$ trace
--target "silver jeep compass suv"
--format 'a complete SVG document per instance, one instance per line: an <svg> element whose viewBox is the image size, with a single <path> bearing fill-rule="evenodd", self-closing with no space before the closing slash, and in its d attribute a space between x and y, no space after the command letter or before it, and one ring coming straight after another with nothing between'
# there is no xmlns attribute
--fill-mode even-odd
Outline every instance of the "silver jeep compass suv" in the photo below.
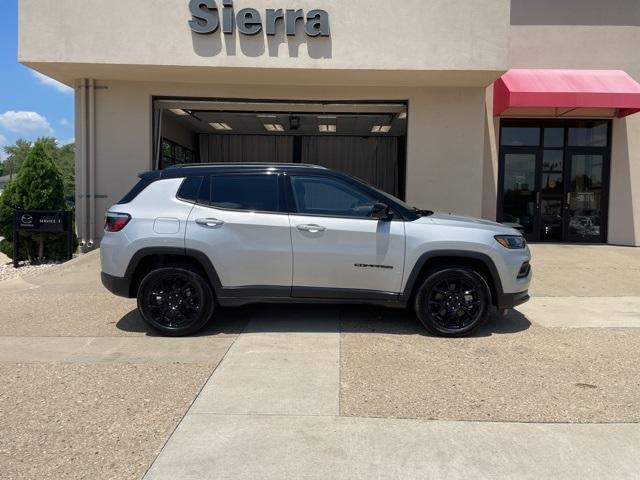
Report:
<svg viewBox="0 0 640 480"><path fill-rule="evenodd" d="M296 164L196 164L141 174L139 183L106 214L105 233L101 244L102 282L112 293L137 299L140 314L151 327L167 335L188 335L201 329L211 318L217 305L234 306L257 302L370 303L391 307L412 307L428 331L441 336L467 336L483 324L492 305L503 311L527 301L531 275L529 250L520 232L493 222L419 210L348 175L315 166Z"/></svg>

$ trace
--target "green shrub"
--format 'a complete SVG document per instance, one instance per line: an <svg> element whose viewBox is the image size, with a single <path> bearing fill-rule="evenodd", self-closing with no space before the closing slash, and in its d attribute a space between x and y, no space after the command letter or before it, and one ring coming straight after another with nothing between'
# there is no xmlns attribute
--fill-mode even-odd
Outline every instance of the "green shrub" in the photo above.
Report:
<svg viewBox="0 0 640 480"><path fill-rule="evenodd" d="M23 163L16 178L8 184L0 198L0 235L6 238L0 244L0 251L13 258L13 209L38 210L67 210L64 192L64 184L63 175L48 151L45 139L37 140ZM19 260L27 259L33 262L41 262L45 260L55 261L64 259L66 252L66 236L61 234L43 233L19 232Z"/></svg>

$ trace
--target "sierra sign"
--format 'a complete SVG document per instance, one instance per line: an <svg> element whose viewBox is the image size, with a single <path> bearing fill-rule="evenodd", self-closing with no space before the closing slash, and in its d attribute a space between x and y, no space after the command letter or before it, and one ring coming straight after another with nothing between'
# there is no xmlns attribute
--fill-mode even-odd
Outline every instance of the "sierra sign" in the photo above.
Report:
<svg viewBox="0 0 640 480"><path fill-rule="evenodd" d="M233 34L235 25L240 33L246 35L256 35L264 29L268 36L276 36L276 29L279 22L284 22L286 35L291 36L296 35L299 21L304 24L304 31L309 37L330 36L329 19L329 14L324 10L315 9L310 11L305 15L302 9L295 10L291 9L267 9L265 13L266 22L263 27L263 18L258 10L251 8L243 8L234 16L233 0L222 0L222 8L220 12L215 0L190 0L189 7L192 17L188 24L193 32L200 34L208 34L216 32L222 26L223 34Z"/></svg>

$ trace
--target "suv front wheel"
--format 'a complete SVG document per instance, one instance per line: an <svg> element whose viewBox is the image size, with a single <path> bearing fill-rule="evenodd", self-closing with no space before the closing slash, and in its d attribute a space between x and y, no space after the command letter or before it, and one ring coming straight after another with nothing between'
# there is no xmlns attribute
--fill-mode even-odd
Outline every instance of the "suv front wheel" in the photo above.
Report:
<svg viewBox="0 0 640 480"><path fill-rule="evenodd" d="M201 329L213 315L215 305L213 293L207 281L198 273L181 266L159 268L152 271L145 276L140 284L137 295L138 308L145 322L154 329L165 335L172 336L182 336L194 333Z"/></svg>
<svg viewBox="0 0 640 480"><path fill-rule="evenodd" d="M450 337L461 337L469 335L483 325L486 321L491 301L491 296L488 285L483 277L474 270L463 267L445 267L430 273L419 286L415 298L414 308L419 319L430 333L441 336Z"/></svg>

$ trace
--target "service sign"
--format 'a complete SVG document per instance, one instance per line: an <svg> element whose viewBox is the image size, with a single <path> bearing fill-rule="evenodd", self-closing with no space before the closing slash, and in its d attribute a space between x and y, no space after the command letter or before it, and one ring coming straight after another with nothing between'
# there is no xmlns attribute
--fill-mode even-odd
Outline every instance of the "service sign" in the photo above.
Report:
<svg viewBox="0 0 640 480"><path fill-rule="evenodd" d="M14 212L14 221L17 230L25 231L46 232L50 232L57 233L65 231L65 221L64 223L65 212L51 211L37 211L19 210Z"/></svg>

